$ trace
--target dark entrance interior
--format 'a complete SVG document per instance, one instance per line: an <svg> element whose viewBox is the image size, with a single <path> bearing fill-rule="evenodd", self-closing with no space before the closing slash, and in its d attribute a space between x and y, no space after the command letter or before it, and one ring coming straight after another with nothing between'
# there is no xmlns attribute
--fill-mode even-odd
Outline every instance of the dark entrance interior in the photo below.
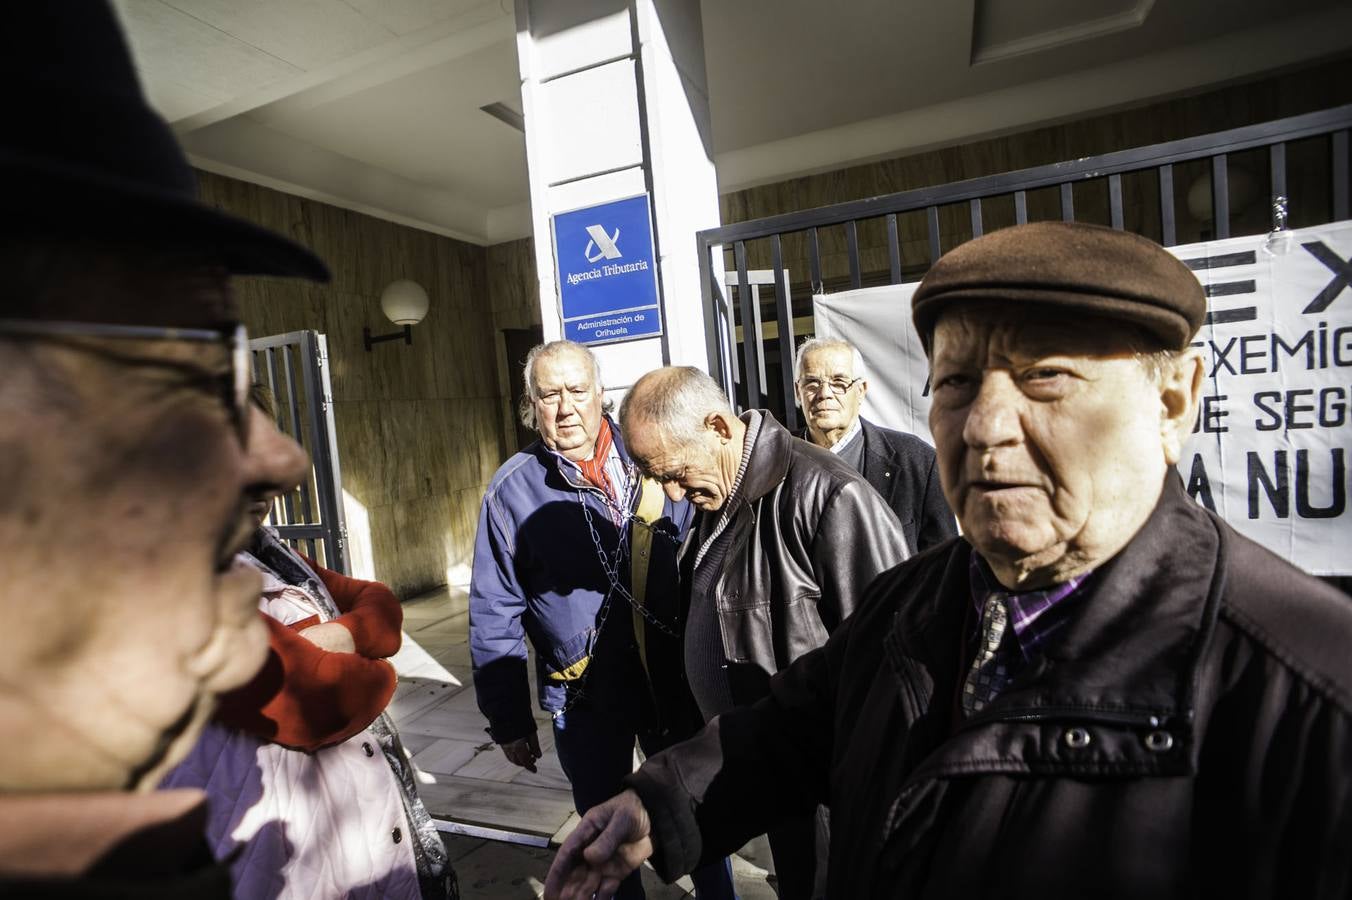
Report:
<svg viewBox="0 0 1352 900"><path fill-rule="evenodd" d="M522 425L517 411L518 405L525 394L525 384L523 374L523 367L526 356L532 348L543 342L543 331L541 325L527 328L512 328L502 329L509 368L509 384L513 406L513 419L516 430L516 443L512 450L519 451L535 440L537 436L535 432Z"/></svg>

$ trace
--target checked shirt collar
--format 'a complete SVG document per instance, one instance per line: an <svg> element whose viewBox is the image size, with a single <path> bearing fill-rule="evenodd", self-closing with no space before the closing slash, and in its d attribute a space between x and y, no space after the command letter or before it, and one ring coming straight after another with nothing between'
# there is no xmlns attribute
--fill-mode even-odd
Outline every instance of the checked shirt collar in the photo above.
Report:
<svg viewBox="0 0 1352 900"><path fill-rule="evenodd" d="M975 621L979 622L988 598L998 594L1008 609L1010 623L1024 662L1030 660L1067 624L1075 606L1074 600L1084 593L1080 590L1092 576L1091 571L1045 589L1015 592L1009 591L1002 586L977 552L970 555L970 575L971 595L976 613Z"/></svg>

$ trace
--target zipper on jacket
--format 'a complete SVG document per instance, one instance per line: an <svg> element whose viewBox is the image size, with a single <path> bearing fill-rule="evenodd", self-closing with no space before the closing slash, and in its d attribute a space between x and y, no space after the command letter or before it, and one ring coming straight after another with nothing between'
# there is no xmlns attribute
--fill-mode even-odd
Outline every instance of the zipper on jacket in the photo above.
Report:
<svg viewBox="0 0 1352 900"><path fill-rule="evenodd" d="M980 714L966 719L956 731L963 731L972 726L1004 721L1013 722L1047 722L1052 721L1087 722L1155 729L1162 727L1167 719L1155 714L1122 710L1107 710L1064 708L1053 708L1048 710L1026 711L1014 711L1002 714Z"/></svg>

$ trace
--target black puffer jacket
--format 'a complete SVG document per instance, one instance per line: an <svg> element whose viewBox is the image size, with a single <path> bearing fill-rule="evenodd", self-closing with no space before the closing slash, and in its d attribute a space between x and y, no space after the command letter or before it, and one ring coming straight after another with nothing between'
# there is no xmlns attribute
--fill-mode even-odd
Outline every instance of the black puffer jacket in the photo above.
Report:
<svg viewBox="0 0 1352 900"><path fill-rule="evenodd" d="M769 412L754 410L742 415L745 422L759 419L760 424L741 483L729 502L729 519L724 532L729 547L713 589L732 695L738 705L764 697L770 676L810 650L818 648L856 606L873 578L910 556L899 521L859 473L830 452L792 436ZM681 553L682 571L693 581L692 558L698 554L699 517Z"/></svg>
<svg viewBox="0 0 1352 900"><path fill-rule="evenodd" d="M961 538L939 546L877 579L860 608L820 651L809 654L772 681L770 698L720 717L696 738L650 760L630 779L653 817L658 871L670 877L727 851L777 818L826 802L831 810L830 898L1027 897L1031 898L1348 897L1352 890L1352 605L1347 597L1298 571L1192 503L1172 474L1155 512L1128 546L1100 569L1064 631L1013 685L979 715L955 723L971 547Z"/></svg>

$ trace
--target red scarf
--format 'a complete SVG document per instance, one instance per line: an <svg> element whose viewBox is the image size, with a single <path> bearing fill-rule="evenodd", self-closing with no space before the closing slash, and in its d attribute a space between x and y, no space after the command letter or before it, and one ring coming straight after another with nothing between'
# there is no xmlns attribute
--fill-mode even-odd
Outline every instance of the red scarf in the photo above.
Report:
<svg viewBox="0 0 1352 900"><path fill-rule="evenodd" d="M600 427L591 458L576 462L582 473L587 480L605 492L613 502L619 502L606 470L606 466L613 442L611 428L607 419L601 418Z"/></svg>

